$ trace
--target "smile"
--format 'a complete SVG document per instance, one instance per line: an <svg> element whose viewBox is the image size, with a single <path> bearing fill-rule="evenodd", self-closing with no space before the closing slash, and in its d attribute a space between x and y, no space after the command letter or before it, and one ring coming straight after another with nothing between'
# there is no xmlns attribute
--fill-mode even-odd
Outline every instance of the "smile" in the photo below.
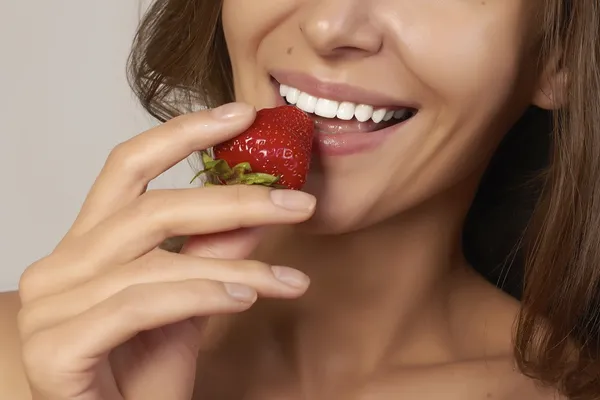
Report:
<svg viewBox="0 0 600 400"><path fill-rule="evenodd" d="M333 156L350 155L372 151L381 146L390 135L396 132L417 114L417 107L390 97L345 84L334 84L322 82L311 76L302 73L277 71L272 74L272 82L278 105L293 105L311 116L315 124L315 151L320 154Z"/></svg>
<svg viewBox="0 0 600 400"><path fill-rule="evenodd" d="M400 122L409 119L413 114L413 110L407 107L403 107L395 109L381 108L376 109L374 106L365 104L357 104L352 102L346 101L341 102L323 98L319 98L293 87L288 86L284 84L280 84L279 91L281 96L285 98L287 103L295 106L307 113L330 119L336 118L345 121L349 121L355 119L359 122L366 122L371 120L375 123L387 122L394 119Z"/></svg>

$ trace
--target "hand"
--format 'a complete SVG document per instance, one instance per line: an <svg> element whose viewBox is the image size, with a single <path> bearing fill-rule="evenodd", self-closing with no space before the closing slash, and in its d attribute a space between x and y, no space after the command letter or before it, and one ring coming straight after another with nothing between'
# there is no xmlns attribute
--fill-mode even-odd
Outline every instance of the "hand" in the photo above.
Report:
<svg viewBox="0 0 600 400"><path fill-rule="evenodd" d="M298 223L310 218L316 201L309 194L254 186L232 186L146 191L148 182L195 151L207 148L239 134L252 123L255 113L250 106L234 103L220 108L179 117L121 144L114 149L93 186L73 226L53 252L28 268L21 279L20 294L23 306L19 319L24 365L37 400L190 400L193 390L197 357L202 328L210 315L241 312L252 306L258 296L289 298L301 296L308 287L308 278L300 272L284 267L273 267L257 261L244 260L257 242L257 231L249 228L262 225ZM192 236L179 255L156 248L164 239L175 236Z"/></svg>

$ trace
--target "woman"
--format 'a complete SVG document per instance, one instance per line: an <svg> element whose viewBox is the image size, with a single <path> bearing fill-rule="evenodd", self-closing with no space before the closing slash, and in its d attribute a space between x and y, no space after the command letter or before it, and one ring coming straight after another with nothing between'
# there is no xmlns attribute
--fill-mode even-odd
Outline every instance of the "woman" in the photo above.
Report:
<svg viewBox="0 0 600 400"><path fill-rule="evenodd" d="M600 241L600 7L596 0L479 0L451 1L355 0L222 1L158 0L141 24L131 59L132 82L146 109L165 123L114 148L74 224L53 253L26 269L19 292L2 295L2 314L2 398L47 400L164 399L553 399L558 393L566 398L586 400L600 398ZM144 192L148 181L189 155L237 135L252 123L256 110L287 103L309 111L317 129L317 153L305 192L245 186L214 187ZM518 301L499 289L506 277L503 265L519 265L520 248L528 250L522 291L517 274L508 275ZM355 111L352 119L318 117L320 106ZM549 114L554 115L551 160L544 166ZM181 249L159 249L160 242L173 237L188 237ZM387 121L372 115L384 108ZM471 268L464 254L489 280ZM201 104L212 110L188 112ZM531 219L528 205L538 203Z"/></svg>

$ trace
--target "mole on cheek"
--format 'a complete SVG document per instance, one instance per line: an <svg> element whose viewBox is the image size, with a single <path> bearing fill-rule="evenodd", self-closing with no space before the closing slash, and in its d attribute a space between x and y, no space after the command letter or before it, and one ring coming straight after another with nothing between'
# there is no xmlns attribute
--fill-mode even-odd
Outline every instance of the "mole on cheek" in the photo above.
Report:
<svg viewBox="0 0 600 400"><path fill-rule="evenodd" d="M293 53L293 47L289 47L286 52L289 56L290 55Z"/></svg>

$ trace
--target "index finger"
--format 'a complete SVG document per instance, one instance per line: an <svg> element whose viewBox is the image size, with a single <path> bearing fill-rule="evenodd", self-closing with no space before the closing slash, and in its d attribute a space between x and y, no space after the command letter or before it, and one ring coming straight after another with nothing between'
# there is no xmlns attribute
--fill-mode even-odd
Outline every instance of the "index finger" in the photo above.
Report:
<svg viewBox="0 0 600 400"><path fill-rule="evenodd" d="M255 110L252 106L242 103L230 103L215 109L202 111L177 117L161 125L120 144L113 149L89 193L73 226L68 235L78 235L88 231L105 218L129 203L145 191L148 183L159 175L195 152L206 149L240 134L250 126L255 117Z"/></svg>

